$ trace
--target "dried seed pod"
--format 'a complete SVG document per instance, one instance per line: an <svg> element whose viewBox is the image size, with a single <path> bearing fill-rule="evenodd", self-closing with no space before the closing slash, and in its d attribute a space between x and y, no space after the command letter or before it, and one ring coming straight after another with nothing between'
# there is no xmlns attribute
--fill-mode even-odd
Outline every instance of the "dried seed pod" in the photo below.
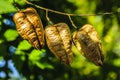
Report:
<svg viewBox="0 0 120 80"><path fill-rule="evenodd" d="M84 56L90 60L95 64L99 66L101 66L103 63L104 57L102 49L102 44L100 38L99 38L97 33L94 27L88 24L85 25L77 31L74 32L72 38L75 45L79 51L82 50Z"/></svg>
<svg viewBox="0 0 120 80"><path fill-rule="evenodd" d="M71 49L72 46L70 45L72 45L71 40L69 28L67 24L63 23L59 23L57 24L48 26L45 28L45 32L47 44L52 53L58 58L65 64L70 64L71 63L73 59L73 55Z"/></svg>
<svg viewBox="0 0 120 80"><path fill-rule="evenodd" d="M41 49L44 45L44 37L43 26L41 20L39 16L34 8L28 8L23 11L19 12L15 14L13 19L16 25L17 30L18 32L22 37L23 38L29 41L33 46L34 47L37 49Z"/></svg>

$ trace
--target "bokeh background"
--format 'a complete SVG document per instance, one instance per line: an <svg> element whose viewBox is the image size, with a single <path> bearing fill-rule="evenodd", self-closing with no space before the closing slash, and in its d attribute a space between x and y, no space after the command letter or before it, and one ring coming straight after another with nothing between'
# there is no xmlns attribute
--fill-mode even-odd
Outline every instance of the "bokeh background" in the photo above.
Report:
<svg viewBox="0 0 120 80"><path fill-rule="evenodd" d="M74 58L73 62L71 66L67 66L61 63L49 50L47 46L46 46L41 50L37 50L32 47L27 41L22 39L18 33L16 29L15 25L13 21L13 16L17 11L17 10L13 4L13 0L0 0L0 80L53 80L120 80L120 0L28 0L31 2L38 5L51 9L63 12L77 14L97 14L107 12L113 12L115 13L110 15L88 16L73 16L71 17L75 24L78 28L81 27L86 24L92 24L96 29L102 41L105 58L103 66L99 67L95 65L82 56L78 50L74 47L73 48ZM15 0L16 2L17 7L18 7L22 10L26 9L28 7L34 7L37 11L39 15L41 18L44 28L47 26L48 22L45 16L46 16L45 11L25 3L23 0ZM53 23L66 22L69 26L72 34L75 30L71 24L67 16L62 15L49 12L49 17Z"/></svg>

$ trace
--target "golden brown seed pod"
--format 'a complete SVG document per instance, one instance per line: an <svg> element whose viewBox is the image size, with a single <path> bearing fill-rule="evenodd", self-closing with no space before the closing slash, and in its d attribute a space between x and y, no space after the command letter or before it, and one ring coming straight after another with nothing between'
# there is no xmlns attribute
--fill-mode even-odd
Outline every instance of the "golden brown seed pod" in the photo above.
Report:
<svg viewBox="0 0 120 80"><path fill-rule="evenodd" d="M72 38L75 45L79 51L82 50L83 54L86 58L90 60L95 64L99 66L103 65L104 56L103 53L102 48L102 44L100 38L99 38L97 33L95 29L92 25L87 24L85 25L77 31L74 32Z"/></svg>
<svg viewBox="0 0 120 80"><path fill-rule="evenodd" d="M65 64L70 64L71 63L73 59L73 55L71 49L72 46L70 33L68 25L64 23L59 23L57 24L48 26L45 28L45 32L47 44L52 53L58 58Z"/></svg>
<svg viewBox="0 0 120 80"><path fill-rule="evenodd" d="M34 8L28 8L23 11L16 13L13 18L14 22L15 22L18 33L25 39L29 41L33 46L34 47L37 49L41 49L44 45L44 37L43 26L41 20L39 16Z"/></svg>

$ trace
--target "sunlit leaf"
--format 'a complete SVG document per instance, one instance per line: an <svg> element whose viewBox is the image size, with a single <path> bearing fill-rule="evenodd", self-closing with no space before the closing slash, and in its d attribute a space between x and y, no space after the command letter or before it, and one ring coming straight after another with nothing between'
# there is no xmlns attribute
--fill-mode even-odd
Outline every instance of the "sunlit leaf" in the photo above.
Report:
<svg viewBox="0 0 120 80"><path fill-rule="evenodd" d="M0 56L0 60L3 60L4 59L3 56Z"/></svg>
<svg viewBox="0 0 120 80"><path fill-rule="evenodd" d="M0 44L4 42L4 40L2 39L0 39Z"/></svg>
<svg viewBox="0 0 120 80"><path fill-rule="evenodd" d="M20 55L22 55L26 53L21 50L17 50L16 49L15 54Z"/></svg>
<svg viewBox="0 0 120 80"><path fill-rule="evenodd" d="M40 50L36 50L34 49L29 55L29 60L33 63L31 64L36 64L39 68L44 69L46 68L53 69L53 66L52 65L45 62L40 62L40 61L43 56L44 52L43 48L40 52Z"/></svg>
<svg viewBox="0 0 120 80"><path fill-rule="evenodd" d="M117 80L117 74L114 72L112 71L108 73L106 80Z"/></svg>
<svg viewBox="0 0 120 80"><path fill-rule="evenodd" d="M53 65L48 63L43 63L43 64L45 67L46 68L50 69L54 69Z"/></svg>
<svg viewBox="0 0 120 80"><path fill-rule="evenodd" d="M1 2L0 7L0 15L2 13L6 13L16 11L15 7L11 4L10 5L9 1L5 0L0 0L0 4Z"/></svg>
<svg viewBox="0 0 120 80"><path fill-rule="evenodd" d="M41 69L45 69L46 68L51 69L55 68L50 64L46 63L42 63L38 62L35 64Z"/></svg>
<svg viewBox="0 0 120 80"><path fill-rule="evenodd" d="M114 65L118 67L120 67L120 57L119 59L115 59L113 62Z"/></svg>
<svg viewBox="0 0 120 80"><path fill-rule="evenodd" d="M113 21L114 24L110 26L112 26L109 30L108 32L107 30L107 33L105 37L104 38L104 43L107 43L103 45L105 45L105 49L106 51L110 51L110 50L114 49L113 46L114 44L115 46L116 40L115 42L116 36L117 35L119 31L117 30L119 30L118 27L117 23L115 22L117 22L115 18ZM117 44L118 44L118 43L117 42Z"/></svg>
<svg viewBox="0 0 120 80"><path fill-rule="evenodd" d="M39 61L41 58L42 52L40 50L36 50L34 49L29 55L29 60L33 61L34 62L35 61Z"/></svg>
<svg viewBox="0 0 120 80"><path fill-rule="evenodd" d="M27 50L31 48L31 44L28 44L30 43L26 40L24 40L20 42L18 46L18 50Z"/></svg>
<svg viewBox="0 0 120 80"><path fill-rule="evenodd" d="M36 62L36 64L40 69L44 69L45 67L42 63Z"/></svg>
<svg viewBox="0 0 120 80"><path fill-rule="evenodd" d="M15 0L15 2L22 6L26 5L25 4L24 0ZM7 0L11 3L13 3L14 0Z"/></svg>
<svg viewBox="0 0 120 80"><path fill-rule="evenodd" d="M17 31L12 29L8 29L4 34L4 38L5 37L7 41L11 41L15 40L18 36L18 32Z"/></svg>

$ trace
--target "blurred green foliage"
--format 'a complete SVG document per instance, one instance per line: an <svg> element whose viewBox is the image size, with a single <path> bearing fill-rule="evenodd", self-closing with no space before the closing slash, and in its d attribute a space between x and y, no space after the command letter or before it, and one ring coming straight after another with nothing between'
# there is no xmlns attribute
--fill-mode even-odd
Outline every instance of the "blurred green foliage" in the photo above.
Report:
<svg viewBox="0 0 120 80"><path fill-rule="evenodd" d="M72 16L72 19L77 27L81 27L85 24L92 24L96 29L101 38L103 45L103 49L105 57L104 63L102 67L95 66L94 64L90 62L82 56L78 50L77 50L74 46L72 50L74 54L74 60L71 66L67 66L61 63L49 50L46 45L42 50L37 50L32 47L26 40L24 40L19 36L15 27L15 25L11 25L13 21L13 14L17 11L14 5L12 0L0 0L0 60L5 60L6 62L5 66L0 69L0 71L4 71L6 75L7 76L2 79L8 79L15 80L13 79L22 80L120 80L120 0L108 0L110 1L104 0L53 0L28 0L35 4L51 9L68 13L81 14L93 14L108 12L117 12L111 15L107 15L101 16L103 15L95 16L82 16L80 17L76 16ZM33 6L27 4L22 0L15 0L17 5L20 9L24 9L28 7L34 7L38 12L40 16L44 26L44 29L46 25L47 26L48 23L45 16L45 11L44 11ZM52 21L54 23L64 22L68 24L72 33L74 30L67 16L62 15L49 12L49 17ZM10 77L9 74L11 72L9 68L7 67L8 63L7 62L8 60L12 60L14 64L14 68L15 66L20 75L20 77ZM9 47L13 46L13 48Z"/></svg>
<svg viewBox="0 0 120 80"><path fill-rule="evenodd" d="M18 36L18 34L16 30L9 29L7 30L6 31L4 34L5 39L6 37L6 41L11 41L15 40Z"/></svg>

